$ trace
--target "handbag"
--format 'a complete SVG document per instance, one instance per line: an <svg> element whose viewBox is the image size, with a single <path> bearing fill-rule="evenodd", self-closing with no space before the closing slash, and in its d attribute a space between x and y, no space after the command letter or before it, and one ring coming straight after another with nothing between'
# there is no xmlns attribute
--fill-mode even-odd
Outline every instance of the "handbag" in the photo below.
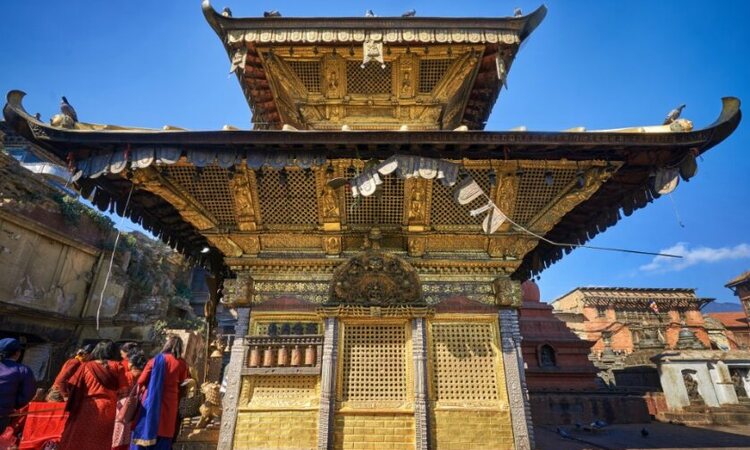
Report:
<svg viewBox="0 0 750 450"><path fill-rule="evenodd" d="M124 423L128 423L134 420L140 407L139 395L140 393L139 385L136 383L127 395L117 402L116 421Z"/></svg>

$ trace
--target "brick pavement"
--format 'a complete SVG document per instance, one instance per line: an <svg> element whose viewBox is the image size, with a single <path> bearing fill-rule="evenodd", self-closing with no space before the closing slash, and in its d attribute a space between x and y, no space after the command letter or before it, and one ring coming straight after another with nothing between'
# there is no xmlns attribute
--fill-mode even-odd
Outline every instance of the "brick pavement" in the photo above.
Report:
<svg viewBox="0 0 750 450"><path fill-rule="evenodd" d="M750 449L750 426L714 427L707 428L691 427L654 422L647 424L621 424L611 425L597 433L577 431L571 426L562 427L573 437L580 440L564 439L556 433L554 426L535 427L535 436L538 450L639 449L668 449L672 450L685 449ZM649 432L649 437L641 437L640 430L645 427Z"/></svg>

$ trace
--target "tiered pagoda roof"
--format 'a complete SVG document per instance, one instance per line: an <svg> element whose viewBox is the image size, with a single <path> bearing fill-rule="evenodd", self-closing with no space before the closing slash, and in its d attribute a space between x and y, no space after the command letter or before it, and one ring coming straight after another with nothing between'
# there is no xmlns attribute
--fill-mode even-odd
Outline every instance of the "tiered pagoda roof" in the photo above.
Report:
<svg viewBox="0 0 750 450"><path fill-rule="evenodd" d="M362 250L373 227L382 233L381 247L408 255L412 264L422 271L444 263L469 265L523 280L535 275L574 247L554 244L582 244L659 196L654 187L654 174L687 166L683 178L693 176L695 158L731 135L741 119L739 99L725 98L717 121L697 131L687 119L668 125L597 131L481 131L520 44L545 16L544 7L525 17L490 19L382 18L311 19L222 17L204 3L204 13L226 48L253 111L254 130L189 131L170 127L158 130L73 122L58 114L49 125L24 111L21 91L10 91L3 114L14 130L68 162L77 175L76 186L100 208L124 213L188 255L203 259L202 249L209 245L215 265L259 264L264 261L335 266L343 256ZM454 187L440 183L431 167L439 161L460 166L460 179L472 178L498 208L518 226L506 222L493 234L484 233L481 218L468 215L481 201L464 206L454 203ZM349 188L328 183L338 177L351 183L356 176L399 154L423 168L417 177L386 175L375 196L353 198ZM362 65L369 44L373 59ZM352 91L355 81L364 85Z"/></svg>

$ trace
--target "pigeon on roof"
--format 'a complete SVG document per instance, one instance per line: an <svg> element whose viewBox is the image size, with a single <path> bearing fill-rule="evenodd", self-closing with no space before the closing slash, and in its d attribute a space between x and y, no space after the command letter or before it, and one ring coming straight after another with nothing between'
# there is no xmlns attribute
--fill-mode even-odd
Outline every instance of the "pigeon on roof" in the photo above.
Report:
<svg viewBox="0 0 750 450"><path fill-rule="evenodd" d="M514 17L519 17L523 15L521 8L515 8L514 11Z"/></svg>
<svg viewBox="0 0 750 450"><path fill-rule="evenodd" d="M680 117L682 111L686 106L685 104L681 104L681 105L674 109L669 112L665 119L663 123L663 125L668 125L672 123Z"/></svg>
<svg viewBox="0 0 750 450"><path fill-rule="evenodd" d="M67 116L73 120L74 122L78 122L77 114L74 108L70 105L65 96L63 96L60 106L60 110L61 114Z"/></svg>
<svg viewBox="0 0 750 450"><path fill-rule="evenodd" d="M225 17L232 17L232 12L230 8L228 7L224 7L221 14Z"/></svg>
<svg viewBox="0 0 750 450"><path fill-rule="evenodd" d="M375 13L374 13L372 9L367 9L365 13L365 17L377 17Z"/></svg>
<svg viewBox="0 0 750 450"><path fill-rule="evenodd" d="M280 12L277 10L272 10L268 11L265 11L264 13L264 17L269 18L277 17L281 17L282 16Z"/></svg>
<svg viewBox="0 0 750 450"><path fill-rule="evenodd" d="M416 14L416 10L414 9L410 9L402 14L402 17L414 17Z"/></svg>

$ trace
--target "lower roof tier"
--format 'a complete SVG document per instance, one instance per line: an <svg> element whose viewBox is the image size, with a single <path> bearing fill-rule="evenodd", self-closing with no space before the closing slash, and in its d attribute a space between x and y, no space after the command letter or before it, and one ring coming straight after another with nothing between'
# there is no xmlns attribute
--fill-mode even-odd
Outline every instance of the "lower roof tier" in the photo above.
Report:
<svg viewBox="0 0 750 450"><path fill-rule="evenodd" d="M695 131L666 126L653 133L635 129L603 132L345 131L226 131L142 130L108 126L51 126L26 113L21 103L24 93L11 90L4 111L5 118L18 133L70 163L77 187L101 209L127 216L188 255L203 259L206 245L217 250L207 254L214 266L232 265L249 258L330 258L361 250L374 238L383 249L404 253L416 261L460 260L495 268L523 281L618 221L675 186L679 176L687 179L696 172L695 158L730 135L740 122L739 100L725 97L720 117L708 127ZM493 205L501 214L489 216Z"/></svg>

